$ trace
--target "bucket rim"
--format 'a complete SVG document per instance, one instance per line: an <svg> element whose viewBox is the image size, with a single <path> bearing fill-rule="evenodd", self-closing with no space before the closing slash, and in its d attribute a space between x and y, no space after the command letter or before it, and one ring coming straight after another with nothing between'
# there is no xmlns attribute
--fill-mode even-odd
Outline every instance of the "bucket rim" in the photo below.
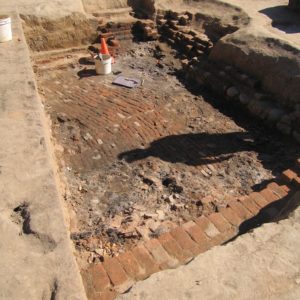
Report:
<svg viewBox="0 0 300 300"><path fill-rule="evenodd" d="M0 15L0 22L8 19L10 19L12 18L8 15Z"/></svg>

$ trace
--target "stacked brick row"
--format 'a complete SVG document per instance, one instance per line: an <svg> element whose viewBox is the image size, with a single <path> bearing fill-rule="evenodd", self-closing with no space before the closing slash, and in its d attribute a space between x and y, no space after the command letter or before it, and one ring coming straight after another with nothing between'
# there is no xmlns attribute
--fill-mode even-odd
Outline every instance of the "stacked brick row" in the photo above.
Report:
<svg viewBox="0 0 300 300"><path fill-rule="evenodd" d="M153 21L149 19L144 19L146 20L140 20L135 23L132 29L133 33L134 33L135 37L141 41L146 41L157 40L158 38L158 33L155 27L156 27L154 22Z"/></svg>
<svg viewBox="0 0 300 300"><path fill-rule="evenodd" d="M264 121L270 126L274 126L283 134L292 136L296 141L300 142L300 107L293 111L291 111L274 101L274 97L271 95L262 91L259 86L259 82L231 66L226 66L212 62L207 59L203 60L194 57L192 60L182 60L182 65L188 80L194 81L197 85L207 87L216 94L220 95L224 99L237 103L245 108L253 115Z"/></svg>
<svg viewBox="0 0 300 300"><path fill-rule="evenodd" d="M131 30L132 32L132 28L133 24L132 23L110 22L102 25L99 25L97 30L99 34L99 38L113 39L122 40L132 40L133 36Z"/></svg>
<svg viewBox="0 0 300 300"><path fill-rule="evenodd" d="M182 57L191 58L200 56L204 54L208 54L213 45L209 38L203 33L198 32L194 30L189 26L193 16L189 13L181 14L175 13L170 11L165 13L165 15L158 15L157 18L158 29L162 40L167 42L171 46L179 50L180 54L183 54Z"/></svg>
<svg viewBox="0 0 300 300"><path fill-rule="evenodd" d="M255 217L264 209L266 216L275 217L279 212L276 208L276 203L283 199L285 203L291 202L300 201L300 160L299 158L294 169L283 171L280 183L273 182L269 184L261 192L253 192L248 196L232 201L218 212L206 216L202 216L198 218L161 235L156 239L145 242L126 252L116 257L108 258L102 263L91 265L89 269L83 272L84 281L89 299L114 299L118 293L124 293L133 285L135 281L142 280L154 273L164 269L175 268L180 265L185 264L192 260L197 255L211 248L216 245L220 245L232 238L238 234L240 225L246 221Z"/></svg>

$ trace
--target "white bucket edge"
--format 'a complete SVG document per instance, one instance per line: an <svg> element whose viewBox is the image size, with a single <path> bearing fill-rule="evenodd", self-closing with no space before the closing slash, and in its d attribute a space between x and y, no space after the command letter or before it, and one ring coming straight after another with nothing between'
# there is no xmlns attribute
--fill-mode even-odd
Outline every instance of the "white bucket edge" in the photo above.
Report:
<svg viewBox="0 0 300 300"><path fill-rule="evenodd" d="M111 73L112 69L111 65L112 63L112 58L110 55L106 55L104 54L102 55L103 59L102 61L99 59L95 59L95 65L96 73L99 75L107 75Z"/></svg>
<svg viewBox="0 0 300 300"><path fill-rule="evenodd" d="M7 16L0 16L0 42L4 42L12 40L12 36L11 21L11 17Z"/></svg>

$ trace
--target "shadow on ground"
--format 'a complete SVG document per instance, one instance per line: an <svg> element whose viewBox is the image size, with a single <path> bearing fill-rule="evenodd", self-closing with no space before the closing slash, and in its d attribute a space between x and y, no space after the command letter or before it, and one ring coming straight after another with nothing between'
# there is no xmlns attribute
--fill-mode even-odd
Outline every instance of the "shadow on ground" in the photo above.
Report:
<svg viewBox="0 0 300 300"><path fill-rule="evenodd" d="M233 153L241 151L254 150L251 138L247 132L232 132L234 133L218 134L199 133L197 134L185 134L168 136L152 142L148 148L144 149L136 149L122 153L117 157L120 159L124 159L130 163L135 161L144 159L150 156L159 158L167 162L176 163L184 163L191 166L197 166L201 165L229 159Z"/></svg>
<svg viewBox="0 0 300 300"><path fill-rule="evenodd" d="M290 214L294 212L298 208L300 204L300 191L294 192L298 189L293 189L285 196L276 201L271 203L260 210L258 214L247 220L242 223L239 227L238 233L231 239L224 244L230 243L230 242L234 241L237 237L255 229L266 223L271 223L278 222L285 219L289 218Z"/></svg>
<svg viewBox="0 0 300 300"><path fill-rule="evenodd" d="M299 33L300 33L300 14L292 11L286 6L274 6L276 7L272 7L264 9L260 11L259 12L269 17L272 21L272 26L288 34Z"/></svg>
<svg viewBox="0 0 300 300"><path fill-rule="evenodd" d="M300 202L300 192L295 193L295 191L291 191L288 195L268 205L261 210L257 215L250 219L242 223L239 228L239 235L248 232L248 231L260 226L264 223L274 222L278 222L289 217L290 213L291 213L299 206Z"/></svg>
<svg viewBox="0 0 300 300"><path fill-rule="evenodd" d="M97 76L95 69L84 69L80 71L77 74L80 80L81 79L87 77Z"/></svg>

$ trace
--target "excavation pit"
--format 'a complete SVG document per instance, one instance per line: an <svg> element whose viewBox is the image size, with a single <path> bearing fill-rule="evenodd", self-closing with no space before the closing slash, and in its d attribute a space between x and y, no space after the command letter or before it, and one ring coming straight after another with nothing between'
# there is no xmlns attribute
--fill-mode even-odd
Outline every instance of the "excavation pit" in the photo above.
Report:
<svg viewBox="0 0 300 300"><path fill-rule="evenodd" d="M107 24L101 25L100 35L109 38L118 35L117 48L115 39L110 39L111 49L116 57L112 75L97 76L94 65L85 47L44 52L32 54L39 91L46 111L50 117L53 140L60 176L65 185L64 197L70 218L70 236L75 246L77 260L81 271L120 254L202 216L209 216L222 211L232 200L241 199L253 192L261 190L284 170L292 166L299 155L299 146L289 137L285 137L275 130L281 110L275 105L276 117L270 118L269 96L262 89L258 80L231 66L210 62L208 56L215 43L223 36L238 29L240 18L233 18L235 25L222 26L214 19L201 21L202 16L198 14L191 32L186 32L184 23L189 21L189 13L178 27L169 11L164 19L157 17L157 25L148 20L139 20L135 23L109 24L110 30L106 30ZM137 78L143 83L132 90L111 84L119 74L132 78ZM245 109L243 100L248 94L257 96L256 102ZM34 50L48 49L45 41ZM100 44L93 44L89 49L98 49ZM142 30L132 31L133 24ZM191 40L198 46L189 47ZM242 23L247 24L247 18L242 18ZM55 37L51 47L57 45ZM237 86L231 82L237 82L242 86Z"/></svg>
<svg viewBox="0 0 300 300"><path fill-rule="evenodd" d="M143 85L131 90L110 84L117 75L96 76L93 65L86 65L87 53L79 51L50 56L40 58L36 59L38 84L47 113L51 116L53 137L57 146L56 152L61 172L65 176L67 184L66 202L71 212L71 236L79 255L85 261L97 260L103 255L114 255L125 250L143 240L150 238L197 217L217 211L231 200L248 194L263 182L271 179L292 163L296 152L296 148L286 149L284 139L263 127L262 123L232 110L230 117L211 104L217 105L218 99L206 100L206 94L196 95L187 90L174 74L180 67L180 61L172 56L172 50L158 42L132 43L126 52L118 57L113 69L129 77L137 77L144 81ZM164 57L157 66L155 55L157 47L165 48Z"/></svg>

